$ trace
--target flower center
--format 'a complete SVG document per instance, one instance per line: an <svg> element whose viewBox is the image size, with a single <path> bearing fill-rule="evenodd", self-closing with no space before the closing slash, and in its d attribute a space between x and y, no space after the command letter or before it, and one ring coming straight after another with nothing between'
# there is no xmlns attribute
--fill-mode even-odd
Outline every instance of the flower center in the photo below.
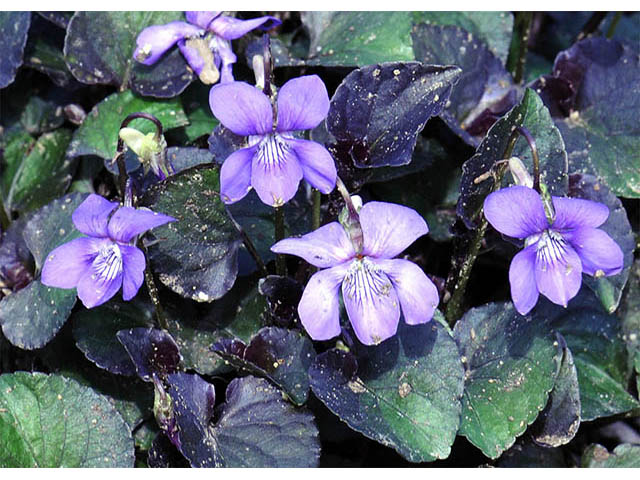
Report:
<svg viewBox="0 0 640 480"><path fill-rule="evenodd" d="M388 296L392 286L391 282L383 271L374 264L366 257L356 258L351 264L344 281L344 291L350 299L356 299L359 303L370 302L374 302L379 297Z"/></svg>
<svg viewBox="0 0 640 480"><path fill-rule="evenodd" d="M93 263L93 268L94 272L92 278L96 279L98 277L104 281L112 281L115 277L122 272L122 255L119 247L115 242L102 247Z"/></svg>
<svg viewBox="0 0 640 480"><path fill-rule="evenodd" d="M536 253L537 259L541 261L543 270L546 270L546 265L554 265L558 262L564 263L564 257L566 252L567 244L563 237L558 233L550 229L547 229L540 234L533 236L536 238L529 237L526 242L529 245L536 242Z"/></svg>
<svg viewBox="0 0 640 480"><path fill-rule="evenodd" d="M267 168L278 167L285 161L288 152L290 148L285 138L279 134L270 134L266 135L249 136L249 147L258 144L258 160L260 164Z"/></svg>

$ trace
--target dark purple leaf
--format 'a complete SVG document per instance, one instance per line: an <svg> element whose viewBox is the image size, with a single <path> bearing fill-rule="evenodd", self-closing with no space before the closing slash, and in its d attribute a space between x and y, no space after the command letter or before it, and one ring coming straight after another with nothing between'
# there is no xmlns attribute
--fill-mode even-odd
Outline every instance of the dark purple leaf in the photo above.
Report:
<svg viewBox="0 0 640 480"><path fill-rule="evenodd" d="M447 103L453 87L461 72L460 68L425 65L418 62L391 62L366 66L350 73L337 89L332 99L327 121L328 131L336 138L332 150L338 163L360 167L376 167L409 164L417 136L429 118L440 113Z"/></svg>
<svg viewBox="0 0 640 480"><path fill-rule="evenodd" d="M220 124L219 126L215 128L208 139L209 151L213 154L214 158L218 163L222 163L229 156L238 149L243 148L247 146L246 137L240 136L235 134Z"/></svg>
<svg viewBox="0 0 640 480"><path fill-rule="evenodd" d="M151 468L188 468L189 464L185 457L180 452L172 443L164 433L158 433L154 439L151 447L148 452L147 461L147 465Z"/></svg>
<svg viewBox="0 0 640 480"><path fill-rule="evenodd" d="M163 378L177 371L181 360L179 349L172 337L165 331L153 328L134 328L119 331L116 336L126 350L135 366L136 372L144 381L151 382L154 373Z"/></svg>
<svg viewBox="0 0 640 480"><path fill-rule="evenodd" d="M31 18L31 12L15 12L5 11L0 13L0 54L0 88L4 88L13 82L18 69L23 64L23 54L27 39Z"/></svg>
<svg viewBox="0 0 640 480"><path fill-rule="evenodd" d="M280 327L292 327L297 323L299 323L297 310L303 291L303 287L296 281L289 277L285 277L274 275L270 275L260 280L258 286L259 293L267 299L270 319L274 324Z"/></svg>

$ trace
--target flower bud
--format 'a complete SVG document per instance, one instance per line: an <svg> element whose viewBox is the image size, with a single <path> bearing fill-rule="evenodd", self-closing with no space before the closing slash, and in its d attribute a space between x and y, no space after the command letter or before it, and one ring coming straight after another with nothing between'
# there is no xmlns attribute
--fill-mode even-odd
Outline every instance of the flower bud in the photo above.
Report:
<svg viewBox="0 0 640 480"><path fill-rule="evenodd" d="M136 154L143 165L146 174L150 168L158 178L163 179L174 173L171 165L166 158L166 142L163 136L159 137L153 133L145 134L135 129L128 127L120 129L119 135L126 145L131 150Z"/></svg>

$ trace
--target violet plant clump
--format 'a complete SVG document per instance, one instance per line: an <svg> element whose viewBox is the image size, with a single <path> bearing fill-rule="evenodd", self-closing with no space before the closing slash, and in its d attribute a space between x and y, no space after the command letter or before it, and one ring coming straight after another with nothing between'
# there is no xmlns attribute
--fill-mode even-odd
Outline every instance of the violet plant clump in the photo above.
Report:
<svg viewBox="0 0 640 480"><path fill-rule="evenodd" d="M401 309L406 323L412 326L430 321L439 302L438 292L434 284L416 264L408 260L395 258L418 238L428 233L428 226L419 214L412 209L399 205L382 202L369 202L363 205L359 213L362 239L353 239L339 222L332 222L299 238L287 238L273 245L271 251L299 256L311 264L322 269L311 277L304 291L298 309L301 321L310 336L316 340L325 340L338 336L341 332L339 317L340 303L340 290L349 319L358 339L365 345L378 344L395 334L399 323Z"/></svg>
<svg viewBox="0 0 640 480"><path fill-rule="evenodd" d="M109 201L98 195L92 194L74 211L72 217L75 227L86 236L75 239L56 248L47 257L43 265L41 281L48 286L62 288L77 288L78 297L87 308L92 308L104 303L114 296L122 286L122 296L125 301L130 300L136 295L144 280L144 271L146 263L144 254L135 244L137 236L154 228L176 220L172 217L144 209L137 209L127 206L118 208L118 203Z"/></svg>
<svg viewBox="0 0 640 480"><path fill-rule="evenodd" d="M326 118L329 108L329 98L323 81L315 74L291 79L283 85L277 95L277 116L275 116L269 97L255 87L243 82L236 82L212 86L209 99L211 110L224 126L236 134L247 137L248 146L233 153L223 163L220 174L220 187L221 197L225 203L234 203L244 198L251 188L255 189L262 202L275 207L282 206L294 196L303 177L314 187L324 194L332 191L336 182L336 168L332 157L325 147L317 142L296 138L293 132L313 129Z"/></svg>
<svg viewBox="0 0 640 480"><path fill-rule="evenodd" d="M577 198L551 197L556 218L550 219L545 210L540 194L531 188L523 186L513 186L490 194L484 201L484 214L491 225L500 232L508 236L524 240L524 249L513 258L509 271L512 298L517 311L524 315L531 311L536 304L540 293L556 304L566 307L568 303L578 292L582 283L582 273L598 277L615 275L621 271L623 266L623 254L617 243L606 233L598 228L606 221L609 213L607 206L597 202Z"/></svg>
<svg viewBox="0 0 640 480"><path fill-rule="evenodd" d="M243 20L223 15L221 11L206 12L202 11L186 11L185 15L187 22L174 21L164 25L156 25L145 28L139 35L133 57L137 61L146 65L153 65L172 47L177 44L186 61L204 84L214 84L219 80L224 83L233 81L232 65L238 60L231 47L231 41L239 38L255 29L268 30L281 24L280 20L270 15L248 20Z"/></svg>

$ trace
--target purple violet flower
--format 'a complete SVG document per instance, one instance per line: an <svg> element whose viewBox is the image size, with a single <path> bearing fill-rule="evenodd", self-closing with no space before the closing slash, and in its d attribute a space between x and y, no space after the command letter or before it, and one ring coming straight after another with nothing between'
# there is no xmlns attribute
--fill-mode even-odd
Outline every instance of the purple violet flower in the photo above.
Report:
<svg viewBox="0 0 640 480"><path fill-rule="evenodd" d="M175 220L174 218L147 210L123 206L111 215L112 211L118 207L118 203L109 201L98 195L92 194L73 212L72 219L75 227L87 236L75 239L56 248L46 258L42 271L41 282L48 286L62 288L77 288L78 297L88 309L103 304L115 295L122 285L124 301L128 301L136 295L144 279L145 259L143 252L135 246L135 238L143 232Z"/></svg>
<svg viewBox="0 0 640 480"><path fill-rule="evenodd" d="M234 203L243 198L253 186L263 203L276 207L284 204L294 196L303 177L314 187L326 194L332 191L336 182L336 170L333 158L325 147L315 142L294 138L292 131L313 129L326 118L329 108L329 99L325 85L316 74L291 79L282 86L277 95L277 119L274 123L272 106L268 96L257 88L243 82L220 84L212 87L209 98L211 110L224 126L236 134L248 137L248 147L236 151L225 160L220 171L221 197L225 203Z"/></svg>
<svg viewBox="0 0 640 480"><path fill-rule="evenodd" d="M233 82L232 65L237 59L231 48L231 41L236 39L257 28L268 30L281 24L280 20L270 15L248 20L242 20L222 15L222 12L207 12L189 11L184 13L188 22L174 21L164 25L156 25L145 28L137 37L137 45L133 55L134 59L146 65L152 65L168 50L177 43L186 61L205 84L213 84L220 78L222 83Z"/></svg>
<svg viewBox="0 0 640 480"><path fill-rule="evenodd" d="M418 238L428 232L428 226L422 217L412 209L399 205L381 202L368 202L361 209L359 215L363 238L362 253L357 253L345 229L337 222L333 222L299 238L287 238L271 247L272 252L293 254L322 269L312 276L305 289L298 307L298 312L302 323L311 337L316 340L327 340L340 334L339 309L339 287L341 287L345 307L350 321L359 340L366 345L378 344L396 333L402 307L405 323L412 325L426 323L432 318L439 301L438 293L434 284L417 265L407 260L394 258Z"/></svg>
<svg viewBox="0 0 640 480"><path fill-rule="evenodd" d="M541 197L535 190L524 186L512 186L490 194L484 201L484 214L490 224L498 231L508 236L525 240L525 248L512 259L509 272L512 299L518 312L525 315L534 307L541 293L554 303L566 307L568 303L579 291L584 273L597 277L615 275L623 269L623 253L617 243L603 231L597 228L605 222L609 214L608 206L586 199L551 197L556 216L551 224L547 219Z"/></svg>

